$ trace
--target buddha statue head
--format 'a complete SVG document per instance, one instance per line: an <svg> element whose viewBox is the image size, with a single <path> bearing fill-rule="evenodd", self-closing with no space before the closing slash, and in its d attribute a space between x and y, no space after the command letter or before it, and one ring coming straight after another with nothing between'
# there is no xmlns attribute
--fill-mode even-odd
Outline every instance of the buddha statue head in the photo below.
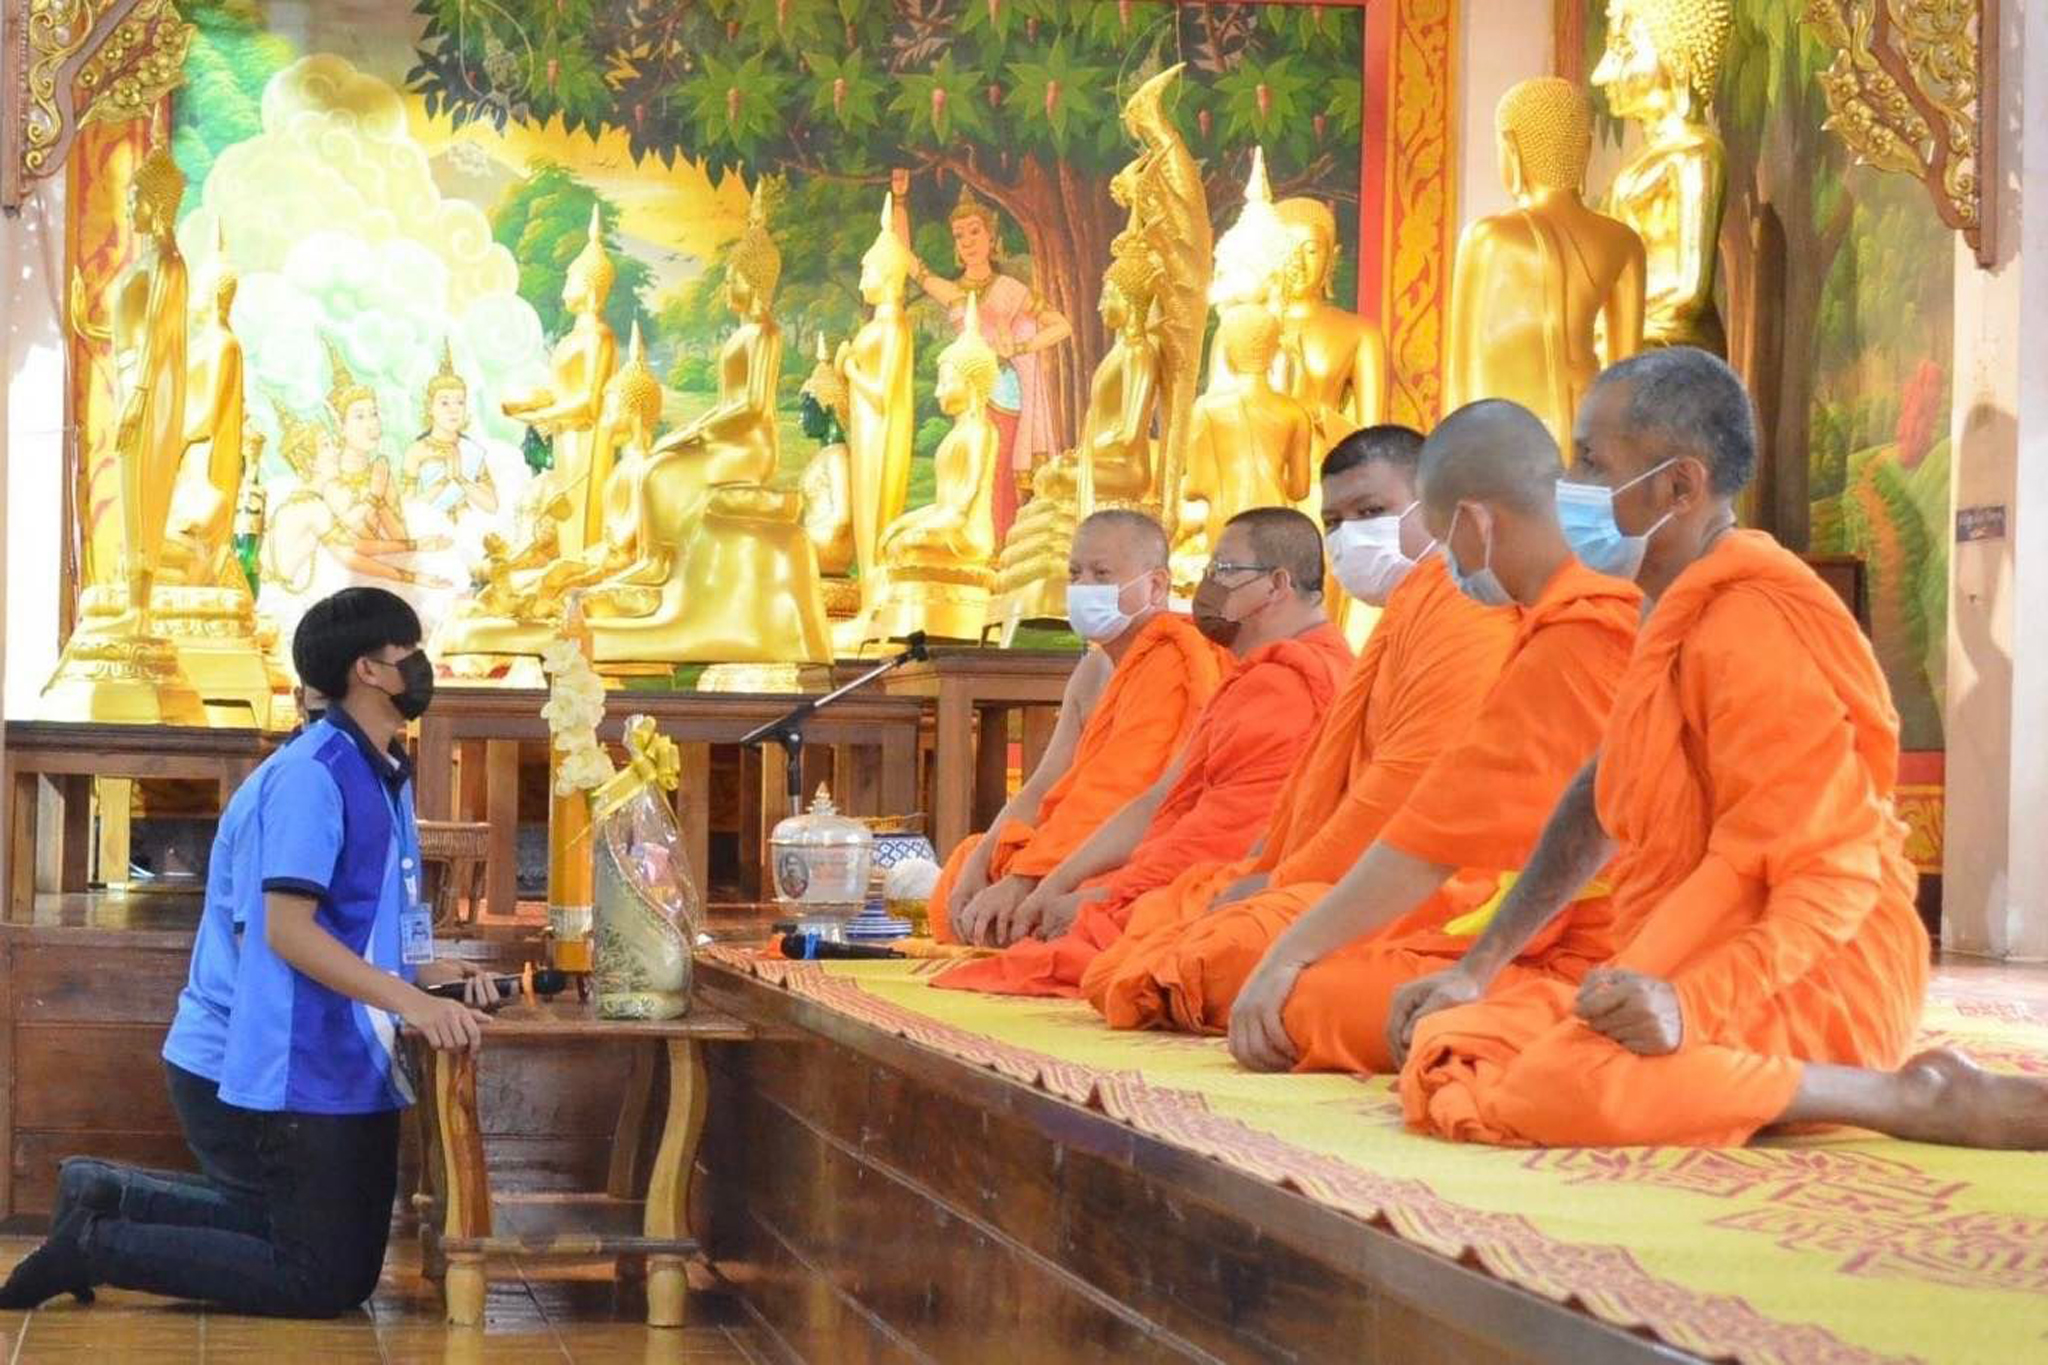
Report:
<svg viewBox="0 0 2048 1365"><path fill-rule="evenodd" d="M780 251L768 229L769 208L776 181L764 178L758 185L751 200L746 228L729 253L727 261L726 284L728 306L741 318L758 319L768 315L782 267Z"/></svg>
<svg viewBox="0 0 2048 1365"><path fill-rule="evenodd" d="M1156 256L1148 250L1141 249L1116 256L1105 274L1098 307L1105 325L1113 331L1141 335L1145 329L1163 272Z"/></svg>
<svg viewBox="0 0 2048 1365"><path fill-rule="evenodd" d="M374 389L355 380L339 347L330 337L325 342L330 364L331 386L327 405L337 430L346 464L361 465L376 449L384 436Z"/></svg>
<svg viewBox="0 0 2048 1365"><path fill-rule="evenodd" d="M1545 77L1526 80L1510 88L1497 105L1496 122L1502 180L1511 193L1520 196L1542 190L1580 192L1591 151L1592 118L1589 99L1576 85L1560 78Z"/></svg>
<svg viewBox="0 0 2048 1365"><path fill-rule="evenodd" d="M895 230L893 218L893 194L885 195L878 236L862 258L859 288L863 300L871 306L899 303L904 282L914 265L914 258Z"/></svg>
<svg viewBox="0 0 2048 1365"><path fill-rule="evenodd" d="M963 181L960 195L948 217L958 263L968 277L978 279L997 268L1000 239L1000 223L994 208L977 197Z"/></svg>
<svg viewBox="0 0 2048 1365"><path fill-rule="evenodd" d="M563 304L574 314L598 314L604 309L617 272L604 245L600 206L593 204L585 247L568 267L563 290Z"/></svg>
<svg viewBox="0 0 2048 1365"><path fill-rule="evenodd" d="M799 391L804 434L812 439L824 441L832 434L832 424L835 420L842 431L848 419L850 392L844 374L834 365L825 333L821 331L816 340L816 364Z"/></svg>
<svg viewBox="0 0 2048 1365"><path fill-rule="evenodd" d="M644 451L650 449L662 414L663 396L661 385L648 364L639 325L636 319L631 330L627 361L608 382L604 391L601 425L624 436L626 447Z"/></svg>
<svg viewBox="0 0 2048 1365"><path fill-rule="evenodd" d="M1262 380L1268 375L1281 340L1281 322L1271 310L1259 304L1239 303L1224 308L1219 319L1218 336L1226 362L1234 374L1250 380Z"/></svg>
<svg viewBox="0 0 2048 1365"><path fill-rule="evenodd" d="M1337 224L1334 214L1328 205L1319 200L1298 196L1279 201L1275 210L1289 233L1293 248L1283 278L1283 291L1290 300L1321 300L1329 297L1338 257Z"/></svg>
<svg viewBox="0 0 2048 1365"><path fill-rule="evenodd" d="M178 213L186 186L185 179L173 156L170 137L160 107L153 120L151 147L134 173L129 192L129 207L134 231L139 235L157 239L160 243L173 240Z"/></svg>
<svg viewBox="0 0 2048 1365"><path fill-rule="evenodd" d="M969 294L960 335L939 353L934 394L943 413L956 418L985 409L997 382L1000 364L997 354L981 335L978 317L978 299Z"/></svg>
<svg viewBox="0 0 2048 1365"><path fill-rule="evenodd" d="M1261 148L1255 147L1243 206L1235 222L1217 238L1214 251L1214 269L1209 298L1212 305L1224 308L1234 303L1266 301L1276 285L1278 273L1292 254L1292 239L1273 204Z"/></svg>
<svg viewBox="0 0 2048 1365"><path fill-rule="evenodd" d="M445 338L440 368L427 383L424 402L424 415L429 435L440 441L453 441L465 430L469 422L468 391L466 383L455 369L452 353L452 343Z"/></svg>
<svg viewBox="0 0 2048 1365"><path fill-rule="evenodd" d="M191 305L195 322L219 322L224 327L228 322L238 287L238 278L227 250L223 225L216 219L212 254L195 279L191 292Z"/></svg>
<svg viewBox="0 0 2048 1365"><path fill-rule="evenodd" d="M1590 82L1605 91L1611 112L1622 118L1655 119L1671 113L1694 119L1703 117L1717 87L1733 25L1732 0L1609 0L1606 46Z"/></svg>

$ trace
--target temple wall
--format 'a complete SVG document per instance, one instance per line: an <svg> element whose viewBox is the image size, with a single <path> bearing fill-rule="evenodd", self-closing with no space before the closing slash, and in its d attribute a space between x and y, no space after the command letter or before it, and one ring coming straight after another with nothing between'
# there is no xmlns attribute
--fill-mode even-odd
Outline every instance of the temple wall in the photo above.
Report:
<svg viewBox="0 0 2048 1365"><path fill-rule="evenodd" d="M1487 0L1482 4L1467 2L1462 9L1458 28L1461 66L1457 87L1462 112L1458 132L1460 165L1456 211L1460 224L1508 209L1510 201L1500 176L1494 126L1494 108L1506 90L1523 79L1552 74L1554 0Z"/></svg>
<svg viewBox="0 0 2048 1365"><path fill-rule="evenodd" d="M2022 959L2048 959L2048 840L2042 839L2041 812L2048 807L2048 500L2048 303L2048 208L2048 139L2048 5L2004 5L1998 98L1994 223L1996 268L1981 272L1959 238L1956 288L1955 508L2003 512L2001 534L1955 544L1948 616L1947 829L1944 880L1944 944L1953 950ZM2031 216L2021 212L2027 198L2038 208Z"/></svg>

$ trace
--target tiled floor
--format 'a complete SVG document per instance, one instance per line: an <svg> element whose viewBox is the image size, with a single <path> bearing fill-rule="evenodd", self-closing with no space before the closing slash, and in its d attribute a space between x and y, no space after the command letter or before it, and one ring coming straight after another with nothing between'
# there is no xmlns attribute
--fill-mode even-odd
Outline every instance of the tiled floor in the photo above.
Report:
<svg viewBox="0 0 2048 1365"><path fill-rule="evenodd" d="M549 1278L528 1280L516 1264L495 1268L483 1328L453 1329L443 1323L436 1288L419 1277L416 1246L408 1239L394 1237L382 1284L366 1310L329 1322L289 1322L233 1316L118 1291L104 1291L89 1308L64 1298L34 1313L0 1313L0 1365L34 1365L39 1362L110 1361L130 1365L219 1362L277 1365L301 1361L355 1365L522 1365L526 1362L574 1362L578 1365L748 1364L765 1360L735 1306L693 1275L692 1326L680 1329L649 1329L639 1319L645 1304L636 1290L615 1287L609 1267L548 1271ZM0 1238L0 1272L36 1245L34 1238Z"/></svg>

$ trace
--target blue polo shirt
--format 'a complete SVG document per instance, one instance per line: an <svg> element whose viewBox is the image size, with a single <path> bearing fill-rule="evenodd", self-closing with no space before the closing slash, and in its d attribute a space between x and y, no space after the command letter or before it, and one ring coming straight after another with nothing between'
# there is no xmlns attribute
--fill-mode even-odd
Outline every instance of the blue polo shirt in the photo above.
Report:
<svg viewBox="0 0 2048 1365"><path fill-rule="evenodd" d="M395 1060L395 1019L301 975L269 949L264 893L290 891L316 900L315 923L375 967L414 979L401 957L400 920L406 906L418 899L419 859L408 764L398 755L378 751L338 706L271 757L231 800L219 835L189 981L164 1055L172 1063L219 1081L222 1102L254 1110L341 1114L381 1112L411 1103L412 1089Z"/></svg>

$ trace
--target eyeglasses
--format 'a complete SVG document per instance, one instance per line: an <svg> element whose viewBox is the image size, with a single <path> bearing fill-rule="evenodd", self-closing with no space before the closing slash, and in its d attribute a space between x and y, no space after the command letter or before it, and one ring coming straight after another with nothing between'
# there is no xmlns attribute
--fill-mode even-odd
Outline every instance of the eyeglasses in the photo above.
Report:
<svg viewBox="0 0 2048 1365"><path fill-rule="evenodd" d="M1225 574L1250 573L1266 573L1274 571L1275 566L1253 563L1237 563L1221 560L1212 559L1205 570L1203 577L1213 579Z"/></svg>

